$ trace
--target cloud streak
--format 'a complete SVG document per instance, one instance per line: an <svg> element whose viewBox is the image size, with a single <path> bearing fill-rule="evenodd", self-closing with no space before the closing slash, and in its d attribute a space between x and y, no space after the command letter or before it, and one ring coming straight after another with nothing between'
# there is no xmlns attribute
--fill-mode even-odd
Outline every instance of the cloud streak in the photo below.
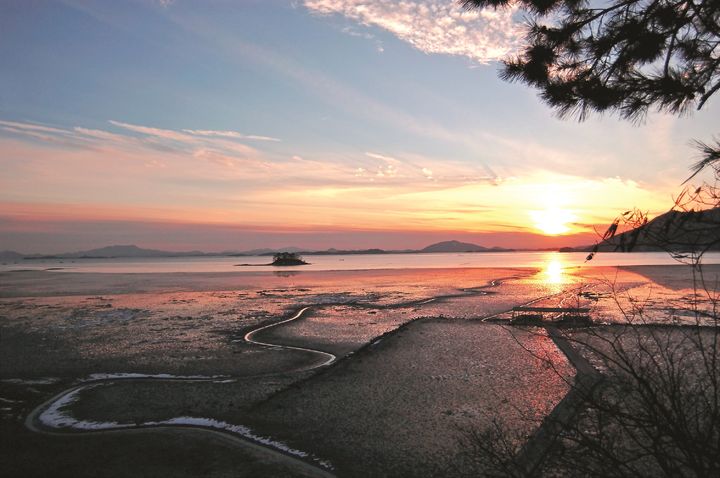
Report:
<svg viewBox="0 0 720 478"><path fill-rule="evenodd" d="M110 120L114 131L76 126L67 128L0 120L0 133L22 139L21 143L13 142L13 149L26 157L45 158L36 152L38 148L20 148L25 142L54 152L59 146L70 149L71 154L58 153L58 162L61 157L73 162L72 168L81 167L76 163L82 159L89 162L84 171L89 171L96 167L92 158L97 158L97 163L111 167L104 158L122 159L126 166L133 164L157 170L174 166L175 173L192 182L198 177L211 179L219 177L215 168L196 169L199 162L226 169L219 181L233 180L249 182L242 187L247 191L260 189L259 179L269 188L278 187L290 190L331 187L336 191L359 186L377 188L391 186L398 189L433 188L454 184L487 181L481 166L456 164L447 160L404 154L397 157L376 152L357 153L348 157L336 158L331 156L303 155L258 149L238 140L250 137L234 131L218 130L177 130ZM432 176L432 170L444 173L433 178L438 184L429 184L427 180ZM276 144L275 138L262 137L260 144Z"/></svg>
<svg viewBox="0 0 720 478"><path fill-rule="evenodd" d="M112 121L118 132L76 126L65 128L6 121L0 123L0 148L2 152L1 201L23 214L16 206L26 207L29 215L39 217L51 210L60 218L115 219L146 221L170 220L191 223L207 222L251 226L383 230L471 230L476 232L531 230L529 211L551 207L567 209L579 218L598 217L632 205L663 209L663 192L651 192L641 184L616 178L587 178L560 175L527 168L520 177L490 177L481 164L472 164L402 152L381 150L358 152L340 158L296 152L262 151L238 142L234 136L193 134L176 130ZM58 147L58 139L67 142Z"/></svg>
<svg viewBox="0 0 720 478"><path fill-rule="evenodd" d="M117 127L138 133L149 136L182 142L188 142L192 138L184 133L172 130L163 129L132 124L111 120L108 122Z"/></svg>
<svg viewBox="0 0 720 478"><path fill-rule="evenodd" d="M463 56L480 63L486 63L500 59L517 50L522 36L522 24L513 19L517 8L497 9L465 10L456 2L445 0L406 1L386 0L305 0L304 5L312 12L322 15L339 14L364 26L381 28L388 31L401 40L426 53Z"/></svg>
<svg viewBox="0 0 720 478"><path fill-rule="evenodd" d="M281 140L277 138L267 136L255 135L247 135L234 131L201 130L197 130L183 129L182 131L189 134L199 136L211 136L250 140L280 142Z"/></svg>

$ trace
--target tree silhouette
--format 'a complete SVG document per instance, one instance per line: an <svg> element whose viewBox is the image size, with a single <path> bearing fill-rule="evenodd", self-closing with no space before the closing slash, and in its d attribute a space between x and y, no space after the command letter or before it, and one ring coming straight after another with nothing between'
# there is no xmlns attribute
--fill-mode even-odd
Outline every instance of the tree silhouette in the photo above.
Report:
<svg viewBox="0 0 720 478"><path fill-rule="evenodd" d="M285 266L290 265L303 265L307 264L299 254L291 252L278 252L273 255L273 261L271 265Z"/></svg>
<svg viewBox="0 0 720 478"><path fill-rule="evenodd" d="M524 50L517 56L506 61L500 76L505 80L522 82L539 89L541 98L562 117L574 116L583 121L591 112L615 112L625 119L640 122L651 109L676 114L684 114L694 108L701 109L712 95L720 89L720 3L716 0L613 0L602 2L578 0L460 0L466 8L505 7L511 4L520 4L529 15ZM697 143L702 158L695 164L695 172L720 161L720 142L714 144Z"/></svg>

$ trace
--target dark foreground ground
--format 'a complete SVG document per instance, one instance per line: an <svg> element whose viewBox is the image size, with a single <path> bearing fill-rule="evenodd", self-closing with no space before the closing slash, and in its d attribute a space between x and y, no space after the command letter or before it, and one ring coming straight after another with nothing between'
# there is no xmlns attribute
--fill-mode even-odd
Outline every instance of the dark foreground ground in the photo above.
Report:
<svg viewBox="0 0 720 478"><path fill-rule="evenodd" d="M643 302L661 320L685 320L680 313L670 319L660 312L668 302L683 303L693 291L683 268L663 266L618 271L614 269L572 270L558 277L541 270L480 269L304 273L285 277L264 273L224 274L87 274L40 272L4 273L0 279L0 415L2 476L443 476L462 451L460 443L468 430L481 429L499 418L521 436L529 436L564 396L576 370L541 327L509 327L491 320L505 318L515 305L589 303L597 321L627 321L607 292L623 292L623 301L632 302L633 293L658 299ZM44 423L39 419L52 397L76 386L84 387L60 411L66 422ZM157 426L176 419L175 425L210 422L246 427L270 446L210 427ZM245 333L291 317L303 306L311 306L299 319L257 332L253 339L282 348L246 342ZM314 349L338 356L334 364L318 367L324 360Z"/></svg>

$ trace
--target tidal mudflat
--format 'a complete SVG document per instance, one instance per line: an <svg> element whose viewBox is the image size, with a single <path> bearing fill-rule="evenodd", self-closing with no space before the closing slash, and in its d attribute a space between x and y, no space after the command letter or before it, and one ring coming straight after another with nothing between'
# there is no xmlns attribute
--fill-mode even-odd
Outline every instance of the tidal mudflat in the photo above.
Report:
<svg viewBox="0 0 720 478"><path fill-rule="evenodd" d="M645 315L673 325L690 319L680 305L700 297L701 308L712 306L712 298L701 296L683 266L643 266L629 268L549 269L433 269L282 273L109 274L44 271L21 271L0 274L0 387L3 468L13 476L120 476L155 475L194 476L439 476L456 455L464 430L481 428L499 418L523 435L530 436L565 395L576 369L542 327L508 327L512 307L526 305L589 307L596 323L627 324L629 309L643 307ZM716 265L705 272L717 275Z"/></svg>

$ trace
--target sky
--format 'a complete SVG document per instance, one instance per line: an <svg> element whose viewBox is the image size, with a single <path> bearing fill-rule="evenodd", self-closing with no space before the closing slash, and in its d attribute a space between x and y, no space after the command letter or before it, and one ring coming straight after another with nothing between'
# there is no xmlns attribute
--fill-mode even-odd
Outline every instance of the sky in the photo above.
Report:
<svg viewBox="0 0 720 478"><path fill-rule="evenodd" d="M2 0L0 10L0 250L52 253L123 244L172 250L226 251L268 247L405 249L454 238L487 246L538 248L592 243L617 214L634 207L656 215L670 208L697 155L690 145L692 139L710 140L720 124L716 99L701 111L680 117L652 113L643 124L632 124L612 116L594 117L584 122L557 118L530 87L499 80L500 61L517 51L522 42L523 14L515 10L466 12L451 0L237 0L177 0L79 1Z"/></svg>

